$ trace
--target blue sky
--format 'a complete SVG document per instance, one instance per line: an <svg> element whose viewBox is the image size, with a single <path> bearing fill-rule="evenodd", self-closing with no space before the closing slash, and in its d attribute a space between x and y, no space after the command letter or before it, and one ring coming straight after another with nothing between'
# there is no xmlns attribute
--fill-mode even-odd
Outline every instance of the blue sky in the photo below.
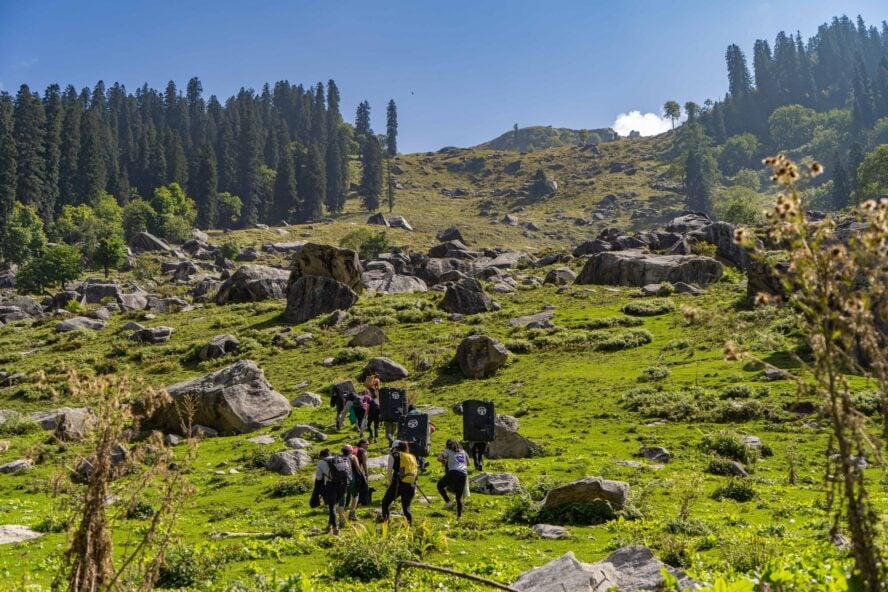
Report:
<svg viewBox="0 0 888 592"><path fill-rule="evenodd" d="M589 128L611 126L622 112L658 113L666 99L701 101L721 96L727 87L723 56L727 44L738 42L750 58L755 38L772 38L781 28L811 36L819 24L838 14L862 15L868 24L879 25L888 15L884 2L873 0L834 2L817 0L772 2L746 1L549 0L543 1L444 0L440 1L298 0L275 2L239 2L223 0L134 1L0 0L0 85L13 94L23 82L41 91L51 82L92 87L98 79L123 82L130 91L144 83L162 89L171 78L183 89L190 76L200 77L206 95L230 96L242 86L259 89L263 83L282 79L309 84L334 78L343 93L343 113L351 120L357 103L366 98L371 102L374 128L384 130L385 103L393 97L399 108L401 152L432 150L446 145L469 146L493 138L516 124Z"/></svg>

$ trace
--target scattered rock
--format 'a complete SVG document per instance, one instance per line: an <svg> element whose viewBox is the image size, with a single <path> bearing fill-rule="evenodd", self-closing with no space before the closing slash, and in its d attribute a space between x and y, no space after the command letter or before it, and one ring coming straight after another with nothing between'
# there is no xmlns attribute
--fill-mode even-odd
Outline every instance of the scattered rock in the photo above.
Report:
<svg viewBox="0 0 888 592"><path fill-rule="evenodd" d="M541 447L536 443L518 434L519 424L517 419L510 416L498 414L494 420L495 434L494 441L489 443L486 456L491 459L512 458L527 458L537 455L541 452Z"/></svg>
<svg viewBox="0 0 888 592"><path fill-rule="evenodd" d="M570 531L562 526L543 524L537 524L532 526L533 532L543 539L558 540L567 539L571 537Z"/></svg>
<svg viewBox="0 0 888 592"><path fill-rule="evenodd" d="M215 337L200 350L198 356L201 361L205 361L219 358L231 353L236 353L239 347L240 343L238 339L232 335L228 334L223 334Z"/></svg>
<svg viewBox="0 0 888 592"><path fill-rule="evenodd" d="M382 329L373 325L363 326L359 331L348 343L348 347L372 347L382 345L387 342L386 336Z"/></svg>
<svg viewBox="0 0 888 592"><path fill-rule="evenodd" d="M289 450L287 451L277 452L272 455L266 465L267 470L283 475L292 475L311 464L311 457L306 453L301 450Z"/></svg>
<svg viewBox="0 0 888 592"><path fill-rule="evenodd" d="M27 527L19 525L0 525L0 544L10 544L17 543L41 537L42 533L37 532Z"/></svg>
<svg viewBox="0 0 888 592"><path fill-rule="evenodd" d="M306 440L298 437L286 439L286 444L289 448L297 450L301 450L309 448L313 445Z"/></svg>
<svg viewBox="0 0 888 592"><path fill-rule="evenodd" d="M471 378L480 378L492 375L505 364L510 354L509 350L501 343L487 336L481 335L473 335L464 339L458 346L456 354L457 361L463 374Z"/></svg>
<svg viewBox="0 0 888 592"><path fill-rule="evenodd" d="M559 286L572 283L576 280L576 274L568 267L550 270L545 277L544 283L549 284L559 285Z"/></svg>
<svg viewBox="0 0 888 592"><path fill-rule="evenodd" d="M552 322L554 315L554 311L545 311L536 314L519 317L509 320L508 325L510 327L542 328L550 328L554 326Z"/></svg>
<svg viewBox="0 0 888 592"><path fill-rule="evenodd" d="M104 321L78 316L60 322L56 327L56 332L68 332L85 329L94 330L101 330L105 328L106 324Z"/></svg>
<svg viewBox="0 0 888 592"><path fill-rule="evenodd" d="M652 550L642 546L629 546L616 551L603 560L593 564L579 563L572 551L545 565L523 573L513 584L514 588L523 592L594 592L605 589L632 592L662 589L665 585L663 574L664 570L677 579L680 589L695 589L696 583L681 570L668 566L654 556Z"/></svg>
<svg viewBox="0 0 888 592"><path fill-rule="evenodd" d="M247 439L251 443L264 446L273 444L278 440L275 436L264 434Z"/></svg>
<svg viewBox="0 0 888 592"><path fill-rule="evenodd" d="M464 278L447 287L442 304L444 310L451 313L466 314L475 314L492 310L492 301L479 282L473 278Z"/></svg>
<svg viewBox="0 0 888 592"><path fill-rule="evenodd" d="M159 344L166 343L170 338L174 330L173 328L165 326L161 326L159 327L147 328L137 331L131 335L131 339L140 343L147 344Z"/></svg>
<svg viewBox="0 0 888 592"><path fill-rule="evenodd" d="M723 270L722 265L712 258L692 255L655 255L635 250L607 252L595 254L589 259L576 280L575 284L599 284L643 287L648 284L673 283L681 282L707 285L716 281L721 277Z"/></svg>
<svg viewBox="0 0 888 592"><path fill-rule="evenodd" d="M405 379L409 376L408 371L402 365L398 364L387 358L379 357L370 359L363 369L361 375L362 379L376 373L382 382L390 382Z"/></svg>
<svg viewBox="0 0 888 592"><path fill-rule="evenodd" d="M287 282L290 274L285 270L259 265L244 265L222 283L214 299L217 304L222 305L229 303L250 302L271 299L281 299L285 297L287 288Z"/></svg>
<svg viewBox="0 0 888 592"><path fill-rule="evenodd" d="M403 216L396 216L389 219L388 222L391 227L400 228L412 232L414 231L413 227L411 226Z"/></svg>
<svg viewBox="0 0 888 592"><path fill-rule="evenodd" d="M112 480L121 476L129 463L130 457L130 451L123 443L116 443L111 448L110 455ZM94 454L89 457L82 460L75 470L73 477L74 481L85 482L92 473L97 459Z"/></svg>
<svg viewBox="0 0 888 592"><path fill-rule="evenodd" d="M289 401L270 386L258 364L249 360L242 360L232 365L202 377L175 384L165 389L173 400L151 416L149 424L173 432L181 426L177 403L188 397L193 411L192 421L226 433L244 433L257 430L283 421L289 414L291 409Z"/></svg>
<svg viewBox="0 0 888 592"><path fill-rule="evenodd" d="M156 251L169 252L172 250L169 244L157 237L147 232L140 232L130 239L129 245L134 252Z"/></svg>
<svg viewBox="0 0 888 592"><path fill-rule="evenodd" d="M299 424L287 431L282 437L287 442L295 438L306 438L321 442L327 440L328 436L313 426L306 424Z"/></svg>
<svg viewBox="0 0 888 592"><path fill-rule="evenodd" d="M763 371L763 375L767 380L772 381L781 380L786 378L786 372L783 370L772 366L768 366Z"/></svg>
<svg viewBox="0 0 888 592"><path fill-rule="evenodd" d="M455 226L452 226L447 229L438 232L436 236L437 240L443 243L450 241L457 241L463 244L466 242L461 234L460 230Z"/></svg>
<svg viewBox="0 0 888 592"><path fill-rule="evenodd" d="M599 477L587 477L555 488L549 491L542 503L542 508L553 508L569 504L577 503L586 504L601 500L607 502L615 510L621 510L625 508L628 502L629 484L624 482L607 480Z"/></svg>
<svg viewBox="0 0 888 592"><path fill-rule="evenodd" d="M520 482L517 476L511 473L480 473L470 478L470 489L474 492L492 495L505 495L517 493L520 487Z"/></svg>
<svg viewBox="0 0 888 592"><path fill-rule="evenodd" d="M283 316L284 321L295 323L301 323L330 312L347 309L354 305L358 299L357 293L348 286L330 277L310 276L304 276L297 279L288 287L287 306Z"/></svg>
<svg viewBox="0 0 888 592"><path fill-rule="evenodd" d="M644 447L641 452L642 456L647 460L663 463L666 463L670 461L672 457L667 449L660 447Z"/></svg>
<svg viewBox="0 0 888 592"><path fill-rule="evenodd" d="M293 407L320 407L322 404L322 398L317 394L309 392L304 392L291 401Z"/></svg>
<svg viewBox="0 0 888 592"><path fill-rule="evenodd" d="M9 462L0 466L0 474L13 474L30 470L33 466L33 462L29 459L21 459Z"/></svg>

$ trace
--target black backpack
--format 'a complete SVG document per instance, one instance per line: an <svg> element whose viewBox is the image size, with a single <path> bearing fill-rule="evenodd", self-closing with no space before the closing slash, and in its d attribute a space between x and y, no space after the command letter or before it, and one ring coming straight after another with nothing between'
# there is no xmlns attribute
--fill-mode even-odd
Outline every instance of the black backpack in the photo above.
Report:
<svg viewBox="0 0 888 592"><path fill-rule="evenodd" d="M338 455L327 459L327 463L329 470L331 483L337 486L347 487L350 482L352 474L352 464L349 456Z"/></svg>

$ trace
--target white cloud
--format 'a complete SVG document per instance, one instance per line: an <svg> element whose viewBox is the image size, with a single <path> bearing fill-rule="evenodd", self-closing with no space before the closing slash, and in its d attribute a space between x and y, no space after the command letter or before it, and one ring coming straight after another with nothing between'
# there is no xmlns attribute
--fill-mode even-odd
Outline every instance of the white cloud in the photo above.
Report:
<svg viewBox="0 0 888 592"><path fill-rule="evenodd" d="M622 113L618 115L612 127L618 133L622 136L628 136L631 131L637 131L643 136L650 136L659 134L670 130L672 126L671 122L668 118L652 112L642 114L640 111L636 110L626 113Z"/></svg>

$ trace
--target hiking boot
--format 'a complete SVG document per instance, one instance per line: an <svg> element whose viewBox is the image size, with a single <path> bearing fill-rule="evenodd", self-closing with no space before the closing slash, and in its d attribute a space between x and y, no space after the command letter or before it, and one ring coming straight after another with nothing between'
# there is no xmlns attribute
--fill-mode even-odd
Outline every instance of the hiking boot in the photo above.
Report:
<svg viewBox="0 0 888 592"><path fill-rule="evenodd" d="M351 511L348 516L348 519L351 520L355 521L358 520L356 513L353 511Z"/></svg>
<svg viewBox="0 0 888 592"><path fill-rule="evenodd" d="M332 525L328 524L325 530L325 534L331 534L335 529L336 528Z"/></svg>
<svg viewBox="0 0 888 592"><path fill-rule="evenodd" d="M455 507L455 502L453 501L449 501L445 503L443 509L445 510L449 510Z"/></svg>
<svg viewBox="0 0 888 592"><path fill-rule="evenodd" d="M332 534L335 536L339 536L340 532L339 528L335 528L335 526L332 530Z"/></svg>

